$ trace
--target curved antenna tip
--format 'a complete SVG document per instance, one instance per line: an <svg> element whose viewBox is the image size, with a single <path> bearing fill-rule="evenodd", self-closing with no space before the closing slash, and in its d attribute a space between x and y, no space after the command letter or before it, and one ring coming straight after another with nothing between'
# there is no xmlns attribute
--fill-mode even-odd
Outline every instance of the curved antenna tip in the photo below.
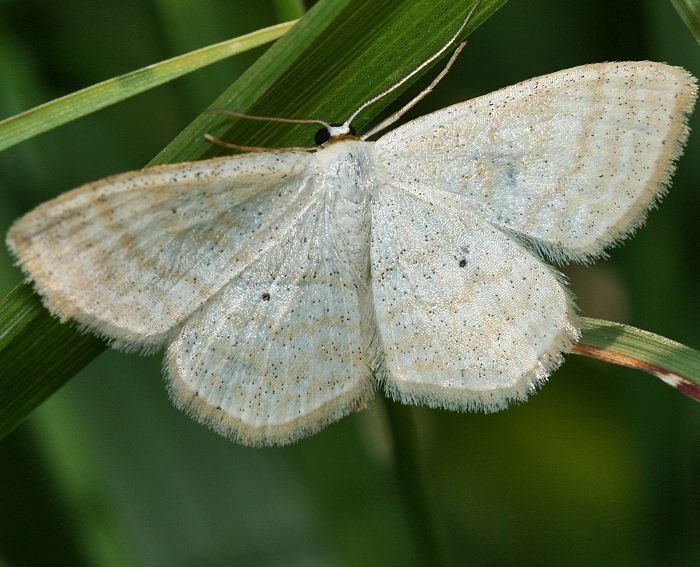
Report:
<svg viewBox="0 0 700 567"><path fill-rule="evenodd" d="M477 0L471 8L462 22L452 37L437 51L426 60L419 65L412 71L390 87L377 95L366 101L356 109L343 124L349 126L359 113L372 104L383 98L398 88L438 58L455 43L466 26L481 3L481 0Z"/></svg>

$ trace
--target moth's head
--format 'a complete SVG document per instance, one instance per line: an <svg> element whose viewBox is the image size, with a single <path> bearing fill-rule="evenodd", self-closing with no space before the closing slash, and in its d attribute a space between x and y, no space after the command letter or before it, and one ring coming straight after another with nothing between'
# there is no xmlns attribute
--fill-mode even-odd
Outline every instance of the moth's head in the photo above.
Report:
<svg viewBox="0 0 700 567"><path fill-rule="evenodd" d="M355 129L348 122L343 124L331 124L325 125L316 132L315 137L315 144L320 147L343 140L350 139L358 139Z"/></svg>

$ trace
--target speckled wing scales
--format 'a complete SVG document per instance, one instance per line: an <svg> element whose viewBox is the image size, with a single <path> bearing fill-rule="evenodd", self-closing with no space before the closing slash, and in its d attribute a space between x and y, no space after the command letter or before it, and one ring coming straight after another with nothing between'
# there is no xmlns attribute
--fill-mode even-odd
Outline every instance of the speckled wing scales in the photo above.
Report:
<svg viewBox="0 0 700 567"><path fill-rule="evenodd" d="M157 167L115 176L73 190L37 207L14 224L8 235L8 244L25 272L32 279L50 311L63 319L74 318L85 328L102 335L118 347L149 351L161 345L178 325L263 253L274 235L287 229L296 221L311 195L307 180L310 155L303 151L241 156Z"/></svg>
<svg viewBox="0 0 700 567"><path fill-rule="evenodd" d="M219 432L247 445L285 444L310 434L341 417L366 405L372 399L374 392L370 367L374 329L367 324L369 255L368 216L354 218L366 226L366 240L360 243L364 253L359 262L354 262L343 246L344 233L361 234L347 218L337 219L329 212L335 195L324 191L296 221L296 230L278 236L273 246L250 265L186 323L168 349L167 366L172 396L176 404Z"/></svg>
<svg viewBox="0 0 700 567"><path fill-rule="evenodd" d="M372 287L377 323L385 358L385 389L389 395L401 401L451 409L492 411L505 407L509 401L525 399L559 364L577 334L571 300L559 277L534 254L496 227L472 214L452 194L420 196L393 186L391 177L385 176L373 199Z"/></svg>
<svg viewBox="0 0 700 567"><path fill-rule="evenodd" d="M604 249L627 236L644 218L646 212L664 192L688 134L686 123L696 97L696 79L682 69L652 62L591 64L536 78L422 117L384 135L376 144L378 158L393 175L396 183L408 191L434 188L454 192L475 214L525 239L555 262L585 261L602 254Z"/></svg>
<svg viewBox="0 0 700 567"><path fill-rule="evenodd" d="M106 338L116 347L151 351L169 342L166 369L174 402L221 433L247 444L282 444L296 440L367 404L373 395L373 375L395 399L446 408L495 410L526 396L554 370L577 337L575 309L560 276L540 260L539 252L557 261L587 261L630 233L663 192L687 136L686 120L696 98L695 79L681 69L649 62L588 65L545 76L424 116L385 135L377 142L341 141L312 154L287 150L158 167L108 178L77 189L40 206L17 221L8 234L8 245L52 312Z"/></svg>

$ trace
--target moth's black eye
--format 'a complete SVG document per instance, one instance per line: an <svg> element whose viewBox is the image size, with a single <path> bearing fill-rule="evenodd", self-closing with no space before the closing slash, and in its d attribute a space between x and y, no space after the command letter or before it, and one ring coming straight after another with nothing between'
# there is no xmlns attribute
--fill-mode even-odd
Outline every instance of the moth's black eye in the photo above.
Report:
<svg viewBox="0 0 700 567"><path fill-rule="evenodd" d="M320 146L324 144L330 140L331 135L327 128L323 127L317 131L315 135L315 141L316 145Z"/></svg>

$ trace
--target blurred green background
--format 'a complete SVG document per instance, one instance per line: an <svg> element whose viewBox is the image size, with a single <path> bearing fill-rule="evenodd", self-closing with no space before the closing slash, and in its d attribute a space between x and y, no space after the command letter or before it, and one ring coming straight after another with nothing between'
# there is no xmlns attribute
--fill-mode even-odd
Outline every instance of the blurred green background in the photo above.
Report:
<svg viewBox="0 0 700 567"><path fill-rule="evenodd" d="M395 473L383 404L345 419L293 447L260 450L237 446L190 420L171 406L160 376L160 356L142 358L109 351L98 358L0 444L0 565L41 566L362 565L413 565L416 556ZM647 375L571 356L566 364L530 402L493 415L459 414L423 409L408 409L417 425L421 471L441 546L453 565L700 565L700 406ZM274 2L237 0L64 0L55 4L31 0L0 0L0 118L118 74L280 21ZM700 49L668 1L589 0L581 2L512 0L474 34L451 75L413 112L414 116L535 76L575 65L608 60L659 60L683 66L700 76ZM4 234L12 220L36 204L84 182L144 165L262 52L260 48L16 146L0 154L0 232ZM639 234L603 263L566 269L584 315L626 322L700 348L700 222L700 113L670 194ZM0 294L8 291L21 279L3 247L0 251Z"/></svg>

